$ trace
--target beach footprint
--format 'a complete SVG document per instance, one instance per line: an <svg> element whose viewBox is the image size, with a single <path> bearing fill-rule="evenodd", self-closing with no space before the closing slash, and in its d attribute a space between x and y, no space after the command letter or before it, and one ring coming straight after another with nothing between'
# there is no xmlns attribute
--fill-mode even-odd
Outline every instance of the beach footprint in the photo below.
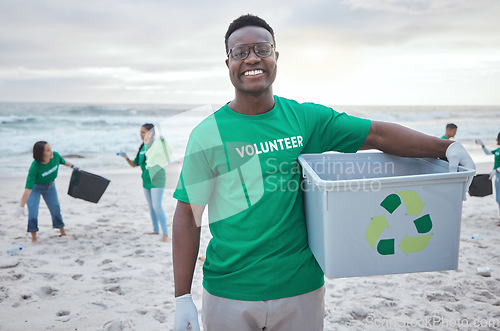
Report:
<svg viewBox="0 0 500 331"><path fill-rule="evenodd" d="M46 298L51 297L57 295L58 290L50 286L43 286L36 292L38 296L39 296L42 298Z"/></svg>
<svg viewBox="0 0 500 331"><path fill-rule="evenodd" d="M0 286L0 303L9 297L7 288L3 286Z"/></svg>
<svg viewBox="0 0 500 331"><path fill-rule="evenodd" d="M120 286L108 286L110 287L105 287L105 291L113 293L120 295L124 295L125 294L122 290Z"/></svg>
<svg viewBox="0 0 500 331"><path fill-rule="evenodd" d="M61 310L57 312L56 315L58 318L56 320L61 322L65 322L69 321L71 317L68 315L70 315L70 311L66 310Z"/></svg>
<svg viewBox="0 0 500 331"><path fill-rule="evenodd" d="M130 320L115 320L105 323L104 327L102 328L106 331L132 331L136 330L136 326L134 322Z"/></svg>
<svg viewBox="0 0 500 331"><path fill-rule="evenodd" d="M91 303L93 307L96 307L102 310L104 310L108 309L108 306L101 302L93 302Z"/></svg>
<svg viewBox="0 0 500 331"><path fill-rule="evenodd" d="M155 310L153 316L154 319L161 323L165 323L167 321L167 317L165 313L163 311L159 310Z"/></svg>

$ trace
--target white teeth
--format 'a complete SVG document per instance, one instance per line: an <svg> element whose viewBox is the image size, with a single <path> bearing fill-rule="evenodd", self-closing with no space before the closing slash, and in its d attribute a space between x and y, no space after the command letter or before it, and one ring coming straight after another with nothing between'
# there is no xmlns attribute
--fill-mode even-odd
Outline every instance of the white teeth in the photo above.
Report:
<svg viewBox="0 0 500 331"><path fill-rule="evenodd" d="M260 74L264 73L263 72L262 70L251 70L253 71L248 71L244 72L244 75L247 76L254 76Z"/></svg>

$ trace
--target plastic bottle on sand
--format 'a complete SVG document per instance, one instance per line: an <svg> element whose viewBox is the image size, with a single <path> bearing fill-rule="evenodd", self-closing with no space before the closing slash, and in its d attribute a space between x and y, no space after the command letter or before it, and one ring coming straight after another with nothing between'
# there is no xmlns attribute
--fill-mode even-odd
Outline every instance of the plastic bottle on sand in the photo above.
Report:
<svg viewBox="0 0 500 331"><path fill-rule="evenodd" d="M13 248L7 249L7 254L13 254L17 253L22 250L22 247L15 247Z"/></svg>

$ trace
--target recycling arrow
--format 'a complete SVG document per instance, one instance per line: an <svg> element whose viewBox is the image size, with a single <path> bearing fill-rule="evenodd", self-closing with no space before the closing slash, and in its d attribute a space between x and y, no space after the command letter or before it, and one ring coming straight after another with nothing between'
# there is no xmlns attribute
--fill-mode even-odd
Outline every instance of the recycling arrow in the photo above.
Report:
<svg viewBox="0 0 500 331"><path fill-rule="evenodd" d="M427 214L413 221L413 223L414 223L418 233L425 233L429 232L432 228L432 221L429 214Z"/></svg>
<svg viewBox="0 0 500 331"><path fill-rule="evenodd" d="M389 194L380 204L388 213L393 214L396 209L403 203L407 210L406 216L420 216L413 221L415 228L419 234L428 233L432 228L432 221L429 214L421 215L422 211L426 204L421 199L417 192L413 191L397 191L396 194ZM396 242L395 238L380 239L385 229L389 227L389 223L384 215L372 217L370 223L365 232L365 236L372 249L377 251L381 255L391 255L395 254ZM406 255L424 250L427 246L433 234L430 234L412 237L409 237L407 233L398 246Z"/></svg>
<svg viewBox="0 0 500 331"><path fill-rule="evenodd" d="M407 235L402 239L399 245L399 246L407 256L410 253L418 252L424 250L427 246L433 234L429 234L429 235L410 237Z"/></svg>
<svg viewBox="0 0 500 331"><path fill-rule="evenodd" d="M396 194L390 194L382 201L381 206L388 211L388 212L392 214L397 208L401 203L401 198Z"/></svg>
<svg viewBox="0 0 500 331"><path fill-rule="evenodd" d="M391 255L395 253L394 242L395 244L395 239L382 239L384 240L380 240L377 246L377 252L382 255Z"/></svg>
<svg viewBox="0 0 500 331"><path fill-rule="evenodd" d="M365 233L365 236L368 241L373 249L374 249L375 245L385 228L389 228L389 226L385 216L380 216L376 217L373 217Z"/></svg>
<svg viewBox="0 0 500 331"><path fill-rule="evenodd" d="M398 195L401 196L402 199L408 211L406 215L415 216L419 216L421 213L425 205L420 198L418 194L414 191L397 191Z"/></svg>

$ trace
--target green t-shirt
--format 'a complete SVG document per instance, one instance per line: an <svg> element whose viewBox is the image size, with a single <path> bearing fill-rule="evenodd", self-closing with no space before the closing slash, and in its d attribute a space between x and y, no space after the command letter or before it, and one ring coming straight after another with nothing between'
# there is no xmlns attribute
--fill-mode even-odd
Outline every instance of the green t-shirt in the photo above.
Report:
<svg viewBox="0 0 500 331"><path fill-rule="evenodd" d="M43 164L35 160L32 163L30 167L25 186L25 188L29 189L33 189L34 184L48 184L52 182L57 178L58 172L59 164L63 164L67 162L62 158L58 152L53 152L53 156L47 164Z"/></svg>
<svg viewBox="0 0 500 331"><path fill-rule="evenodd" d="M441 138L442 139L449 139L447 137L443 135Z"/></svg>
<svg viewBox="0 0 500 331"><path fill-rule="evenodd" d="M495 155L494 162L494 169L496 169L500 167L500 148L499 148L495 150L490 151Z"/></svg>
<svg viewBox="0 0 500 331"><path fill-rule="evenodd" d="M137 154L133 162L141 168L142 174L143 188L149 189L154 188L161 188L165 187L166 177L164 169L159 166L155 166L149 169L146 167L147 163L146 158L146 152L148 145L144 144L140 150Z"/></svg>
<svg viewBox="0 0 500 331"><path fill-rule="evenodd" d="M331 108L309 103L300 104L294 101L275 96L275 107L268 112L258 115L245 115L234 112L226 105L200 123L190 135L180 179L173 197L184 202L199 205L208 205L208 219L212 237L207 248L204 269L203 287L213 295L231 299L253 301L269 300L300 295L317 289L324 284L324 275L308 246L302 192L300 188L301 174L297 159L300 153L318 153L331 150L343 152L356 152L367 138L371 121L336 112Z"/></svg>

